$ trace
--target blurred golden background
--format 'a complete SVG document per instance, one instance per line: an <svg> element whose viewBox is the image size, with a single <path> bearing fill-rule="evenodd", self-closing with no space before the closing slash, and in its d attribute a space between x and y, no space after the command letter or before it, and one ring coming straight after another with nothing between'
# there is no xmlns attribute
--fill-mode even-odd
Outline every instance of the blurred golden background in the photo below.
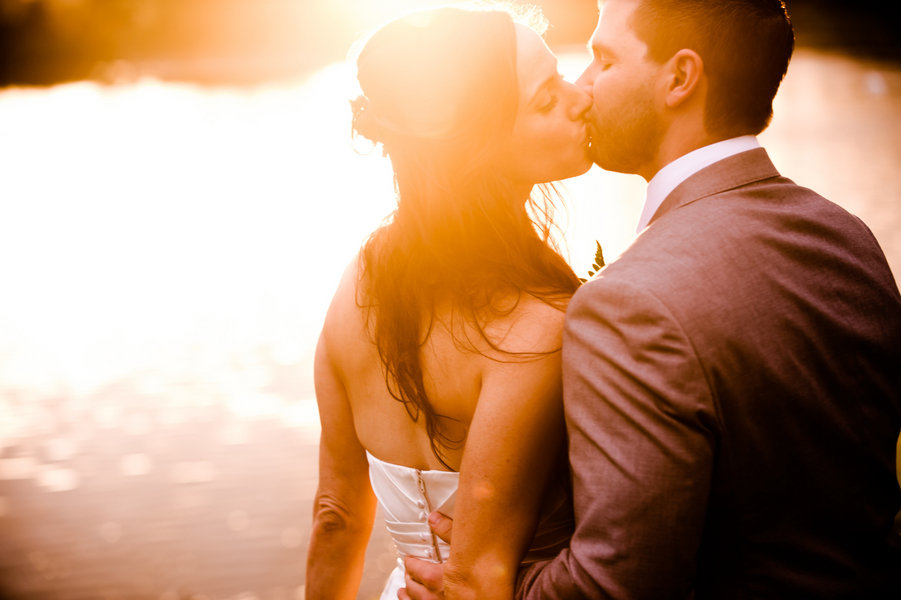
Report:
<svg viewBox="0 0 901 600"><path fill-rule="evenodd" d="M353 42L399 11L441 2L391 0L0 0L0 467L0 599L280 600L302 598L305 553L315 486L318 422L312 385L311 356L324 312L340 273L367 235L393 208L390 169L379 153L357 153L351 139L348 100L353 94L353 72L343 60ZM788 0L800 44L776 102L774 122L760 138L783 173L848 208L868 222L901 277L901 26L882 2ZM643 179L594 170L565 184L564 236L575 271L586 274L599 239L611 260L631 243L644 194ZM588 60L584 47L597 17L595 0L538 1L552 25L547 35L565 76L576 78ZM360 598L374 598L394 563L390 542L377 521Z"/></svg>
<svg viewBox="0 0 901 600"><path fill-rule="evenodd" d="M0 85L41 85L84 79L106 81L149 76L162 79L245 84L292 77L343 58L350 44L376 25L406 9L446 3L431 0L0 0ZM890 4L877 0L861 0L851 3L834 0L789 0L788 4L802 45L885 58L899 57L899 21ZM583 44L594 27L597 0L538 0L529 3L541 7L552 24L547 36L550 45Z"/></svg>

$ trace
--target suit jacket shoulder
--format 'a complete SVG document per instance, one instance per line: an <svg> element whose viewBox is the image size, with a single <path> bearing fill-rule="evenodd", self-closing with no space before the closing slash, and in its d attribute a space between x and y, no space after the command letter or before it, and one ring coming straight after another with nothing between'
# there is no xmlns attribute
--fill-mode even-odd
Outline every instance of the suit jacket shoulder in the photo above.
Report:
<svg viewBox="0 0 901 600"><path fill-rule="evenodd" d="M691 369L670 368L670 379L686 372L706 383L671 381L658 394L706 405L673 413L688 424L690 414L714 415L691 429L695 453L708 446L712 454L706 521L697 554L696 597L733 597L752 588L769 597L884 597L901 565L892 523L901 503L894 465L901 418L901 295L878 243L862 221L830 201L778 174L763 149L739 154L700 171L675 189L631 248L576 293L571 309L579 312L567 327L571 348L564 343L564 386L567 402L590 402L593 394L606 405L630 407L638 380L661 381L655 365L643 360L643 339L624 339L651 307L654 323L666 321L653 351L669 360L675 356L660 340L682 348ZM589 427L604 428L598 421L580 427L571 453L590 454L603 443L592 438ZM610 341L629 360L620 360L590 342L591 322L602 323ZM631 374L607 366L631 364ZM591 472L574 475L574 481L591 480ZM592 470L598 456L579 462ZM581 391L575 400L566 389Z"/></svg>
<svg viewBox="0 0 901 600"><path fill-rule="evenodd" d="M833 311L840 310L840 297L849 302L854 297L852 313L861 312L864 305L893 314L899 306L898 289L881 249L866 224L836 204L778 174L762 148L721 161L696 174L674 190L630 249L604 270L595 284L622 279L653 293L673 309L677 319L706 321L711 313L730 312L756 304L769 305L771 293L785 299L786 295L832 290L831 299L824 298Z"/></svg>

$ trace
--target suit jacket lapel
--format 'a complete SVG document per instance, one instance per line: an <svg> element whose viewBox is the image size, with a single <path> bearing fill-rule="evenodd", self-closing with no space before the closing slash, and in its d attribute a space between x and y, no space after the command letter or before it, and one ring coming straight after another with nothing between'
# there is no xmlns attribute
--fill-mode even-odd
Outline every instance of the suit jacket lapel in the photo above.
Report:
<svg viewBox="0 0 901 600"><path fill-rule="evenodd" d="M657 210L648 224L650 225L670 211L693 202L699 199L720 193L755 182L780 176L764 148L757 148L721 160L705 168L691 176L674 189Z"/></svg>

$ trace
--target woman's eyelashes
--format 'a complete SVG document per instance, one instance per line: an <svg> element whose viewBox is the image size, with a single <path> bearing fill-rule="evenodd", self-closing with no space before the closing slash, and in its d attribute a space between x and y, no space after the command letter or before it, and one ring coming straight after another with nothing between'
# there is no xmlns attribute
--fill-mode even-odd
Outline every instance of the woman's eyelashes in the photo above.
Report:
<svg viewBox="0 0 901 600"><path fill-rule="evenodd" d="M556 106L558 101L558 97L553 94L549 94L549 98L538 108L539 112L546 113L550 112Z"/></svg>
<svg viewBox="0 0 901 600"><path fill-rule="evenodd" d="M538 111L544 113L552 111L558 103L559 99L559 90L563 82L562 76L559 73L547 83L538 107Z"/></svg>

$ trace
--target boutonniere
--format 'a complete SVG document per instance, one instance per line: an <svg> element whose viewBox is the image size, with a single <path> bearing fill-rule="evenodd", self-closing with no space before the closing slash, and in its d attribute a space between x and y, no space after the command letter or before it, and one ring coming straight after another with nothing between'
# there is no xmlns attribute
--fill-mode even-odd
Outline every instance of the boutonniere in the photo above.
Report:
<svg viewBox="0 0 901 600"><path fill-rule="evenodd" d="M598 240L596 243L597 245L593 264L592 265L593 270L588 270L588 278L589 278L596 274L599 270L605 266L605 263L603 255L602 248ZM586 283L589 279L580 277L579 279L582 283Z"/></svg>

